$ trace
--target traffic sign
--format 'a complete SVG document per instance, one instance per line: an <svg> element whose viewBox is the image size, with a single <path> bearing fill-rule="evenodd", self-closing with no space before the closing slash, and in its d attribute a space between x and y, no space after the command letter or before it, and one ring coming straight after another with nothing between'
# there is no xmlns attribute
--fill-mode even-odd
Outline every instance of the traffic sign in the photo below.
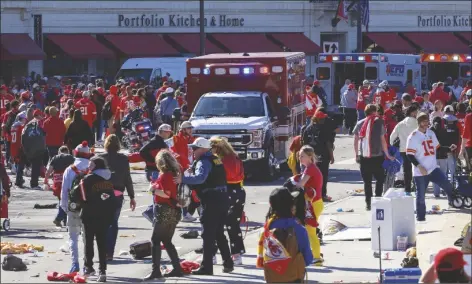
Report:
<svg viewBox="0 0 472 284"><path fill-rule="evenodd" d="M383 221L384 219L384 209L376 209L376 219L379 220Z"/></svg>
<svg viewBox="0 0 472 284"><path fill-rule="evenodd" d="M325 53L334 54L339 52L339 43L337 42L323 42L323 52Z"/></svg>

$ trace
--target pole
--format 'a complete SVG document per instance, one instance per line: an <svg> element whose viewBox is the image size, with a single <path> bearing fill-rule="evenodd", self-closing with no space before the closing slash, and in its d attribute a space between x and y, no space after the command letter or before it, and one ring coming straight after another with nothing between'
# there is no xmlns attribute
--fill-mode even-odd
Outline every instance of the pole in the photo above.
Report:
<svg viewBox="0 0 472 284"><path fill-rule="evenodd" d="M380 234L381 230L380 226L378 226L378 230L379 246L379 268L380 272L379 279L379 283L383 283L382 260L381 240L381 238Z"/></svg>
<svg viewBox="0 0 472 284"><path fill-rule="evenodd" d="M205 55L205 25L204 6L204 0L199 0L200 8L199 6L200 18L200 55Z"/></svg>
<svg viewBox="0 0 472 284"><path fill-rule="evenodd" d="M357 1L357 53L361 53L363 52L362 41L363 36L362 35L362 16L361 5L361 1Z"/></svg>

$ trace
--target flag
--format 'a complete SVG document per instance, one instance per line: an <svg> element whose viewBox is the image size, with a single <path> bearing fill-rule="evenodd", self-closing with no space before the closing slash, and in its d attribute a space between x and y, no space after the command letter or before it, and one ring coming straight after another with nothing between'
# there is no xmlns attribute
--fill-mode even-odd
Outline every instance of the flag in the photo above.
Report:
<svg viewBox="0 0 472 284"><path fill-rule="evenodd" d="M359 0L359 3L354 5L352 9L356 11L359 7L360 6L361 19L362 25L363 25L366 27L366 31L368 31L368 28L370 17L369 0Z"/></svg>
<svg viewBox="0 0 472 284"><path fill-rule="evenodd" d="M338 7L336 16L338 19L342 19L346 21L348 20L348 13L347 8L348 6L345 0L340 0L338 4Z"/></svg>

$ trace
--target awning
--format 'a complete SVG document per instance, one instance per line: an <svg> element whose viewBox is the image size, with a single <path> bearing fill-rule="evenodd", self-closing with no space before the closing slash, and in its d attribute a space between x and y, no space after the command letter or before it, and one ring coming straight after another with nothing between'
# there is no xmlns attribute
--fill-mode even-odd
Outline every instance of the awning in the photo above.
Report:
<svg viewBox="0 0 472 284"><path fill-rule="evenodd" d="M196 54L200 54L200 34L191 34L185 33L187 34L168 34L168 36L180 45L186 50L191 53ZM206 38L205 41L205 53L207 54L216 53L220 53L225 52L215 45Z"/></svg>
<svg viewBox="0 0 472 284"><path fill-rule="evenodd" d="M48 34L46 37L64 51L63 52L67 54L71 57L75 59L85 59L108 58L114 58L115 56L112 50L109 49L102 44L95 38L88 34Z"/></svg>
<svg viewBox="0 0 472 284"><path fill-rule="evenodd" d="M470 51L469 47L459 39L451 32L408 32L403 34L414 43L420 47L424 52L429 53L469 53Z"/></svg>
<svg viewBox="0 0 472 284"><path fill-rule="evenodd" d="M366 33L365 36L367 36L372 42L381 47L388 53L411 54L416 53L416 49L410 44L396 33Z"/></svg>
<svg viewBox="0 0 472 284"><path fill-rule="evenodd" d="M252 33L228 33L226 34L210 34L215 40L219 42L223 45L233 53L252 52L279 52L283 51L281 48L267 38L264 34Z"/></svg>
<svg viewBox="0 0 472 284"><path fill-rule="evenodd" d="M39 46L26 34L0 34L1 54L1 60L42 60L45 58L45 54Z"/></svg>
<svg viewBox="0 0 472 284"><path fill-rule="evenodd" d="M172 56L180 56L180 52L176 50L170 45L160 36L157 34L116 34L110 35L104 35L103 37L123 53L130 57L149 57Z"/></svg>
<svg viewBox="0 0 472 284"><path fill-rule="evenodd" d="M460 35L470 43L472 44L472 32L463 32L459 33Z"/></svg>
<svg viewBox="0 0 472 284"><path fill-rule="evenodd" d="M293 52L303 52L310 55L315 54L323 52L322 51L321 47L316 44L302 33L273 33L275 34L270 34L271 36Z"/></svg>

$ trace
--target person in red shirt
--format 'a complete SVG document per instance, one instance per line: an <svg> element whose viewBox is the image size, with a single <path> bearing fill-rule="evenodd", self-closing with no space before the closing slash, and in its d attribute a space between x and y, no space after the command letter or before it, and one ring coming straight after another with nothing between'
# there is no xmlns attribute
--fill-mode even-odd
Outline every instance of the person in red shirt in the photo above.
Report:
<svg viewBox="0 0 472 284"><path fill-rule="evenodd" d="M8 163L11 158L10 150L11 136L11 128L13 124L15 121L16 117L19 112L19 102L15 100L14 100L9 103L10 107L10 110L3 115L3 118L1 122L2 130L2 137L5 141L5 145L6 157Z"/></svg>
<svg viewBox="0 0 472 284"><path fill-rule="evenodd" d="M442 82L438 82L437 87L431 91L430 101L435 102L438 100L440 100L443 104L445 106L447 105L450 97L449 96L444 90L444 83Z"/></svg>
<svg viewBox="0 0 472 284"><path fill-rule="evenodd" d="M466 95L467 91L471 90L472 88L472 80L468 80L460 96L459 102L463 102L467 101L467 99Z"/></svg>
<svg viewBox="0 0 472 284"><path fill-rule="evenodd" d="M75 105L76 109L78 109L81 111L83 120L85 120L89 125L92 130L93 124L94 122L97 117L97 113L95 104L90 100L90 91L86 91L82 93L83 98L82 99L78 101Z"/></svg>
<svg viewBox="0 0 472 284"><path fill-rule="evenodd" d="M136 107L137 107L136 103L136 99L133 95L132 91L132 87L128 86L127 88L126 86L126 96L121 99L119 107L120 111L120 119L121 121L126 114L127 114Z"/></svg>
<svg viewBox="0 0 472 284"><path fill-rule="evenodd" d="M109 93L110 93L106 98L105 103L110 102L111 103L111 107L112 117L108 120L107 124L108 126L108 130L109 134L114 134L116 131L115 126L114 128L115 119L119 119L120 117L119 104L120 106L120 99L118 93L118 87L114 85L110 86Z"/></svg>
<svg viewBox="0 0 472 284"><path fill-rule="evenodd" d="M241 255L245 253L245 248L240 227L240 223L244 210L244 205L246 201L246 193L242 186L244 178L244 171L243 162L240 160L238 155L227 141L225 138L215 137L210 139L213 153L221 159L226 173L227 185L227 189L230 200L230 210L226 219L226 226L229 238L232 257L235 265L242 265L242 259ZM217 253L215 249L214 254Z"/></svg>
<svg viewBox="0 0 472 284"><path fill-rule="evenodd" d="M464 121L464 126L462 134L462 142L461 151L459 155L462 156L465 154L467 158L468 164L469 169L472 169L472 113L468 113L465 118Z"/></svg>
<svg viewBox="0 0 472 284"><path fill-rule="evenodd" d="M6 105L8 102L12 102L15 99L11 94L7 93L8 89L5 85L2 85L0 88L0 116L6 113Z"/></svg>
<svg viewBox="0 0 472 284"><path fill-rule="evenodd" d="M192 135L192 131L193 127L191 123L185 120L180 126L180 130L177 135L172 136L173 141L173 145L171 148L172 151L176 153L180 156L180 164L185 171L190 165L193 159L192 153L189 149L188 145L194 142L195 138Z"/></svg>
<svg viewBox="0 0 472 284"><path fill-rule="evenodd" d="M179 277L183 275L178 254L172 240L176 227L181 217L181 209L176 205L177 193L177 184L174 182L174 178L182 175L181 168L171 152L167 150L163 150L158 153L155 159L155 162L161 174L156 181L151 184L151 190L154 196L154 204L159 204L159 213L154 220L154 226L152 236L152 272L142 280L146 281L163 277L160 267L161 257L161 242L164 246L166 251L172 262L173 270L165 275L167 277Z"/></svg>
<svg viewBox="0 0 472 284"><path fill-rule="evenodd" d="M415 89L411 82L408 82L406 87L405 92L407 93L411 96L413 100L416 98L416 92L417 94L416 87Z"/></svg>
<svg viewBox="0 0 472 284"><path fill-rule="evenodd" d="M356 107L358 116L358 121L361 120L365 118L365 114L364 110L367 104L370 103L370 99L371 87L370 82L367 80L363 80L363 85L359 87L357 105Z"/></svg>
<svg viewBox="0 0 472 284"><path fill-rule="evenodd" d="M388 82L384 79L379 85L373 98L373 103L380 105L384 109L385 109L389 108L391 104L395 101L396 97L396 94L394 90L389 87Z"/></svg>
<svg viewBox="0 0 472 284"><path fill-rule="evenodd" d="M50 117L46 119L44 123L43 128L46 134L46 144L50 160L58 154L59 147L63 145L64 138L66 130L64 123L58 116L58 110L54 107L49 108Z"/></svg>
<svg viewBox="0 0 472 284"><path fill-rule="evenodd" d="M159 100L163 99L163 96L161 99L161 93L162 95L169 86L169 84L166 80L161 87L156 91L156 99L159 103Z"/></svg>
<svg viewBox="0 0 472 284"><path fill-rule="evenodd" d="M320 220L320 216L324 208L322 196L323 176L320 170L316 165L316 157L313 147L306 145L300 149L299 156L300 162L305 168L296 187L304 189L304 195L306 202L306 211L305 219L306 227L310 241L311 248L313 253L314 261L314 265L321 265L324 261L321 255L320 241L318 237L318 220Z"/></svg>
<svg viewBox="0 0 472 284"><path fill-rule="evenodd" d="M307 85L305 90L306 92L305 101L306 119L307 117L306 125L310 124L311 119L315 113L318 107L321 107L323 103L321 99L319 97L313 90L312 86L308 85ZM315 81L315 83L320 83L317 81Z"/></svg>

